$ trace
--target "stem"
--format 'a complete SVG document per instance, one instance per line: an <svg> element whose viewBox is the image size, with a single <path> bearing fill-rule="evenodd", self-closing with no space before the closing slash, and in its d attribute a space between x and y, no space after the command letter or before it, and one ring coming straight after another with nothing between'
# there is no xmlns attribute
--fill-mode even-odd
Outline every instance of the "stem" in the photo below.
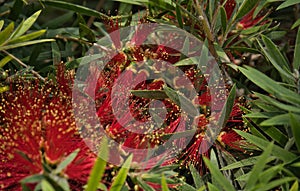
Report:
<svg viewBox="0 0 300 191"><path fill-rule="evenodd" d="M29 68L29 66L24 63L19 59L5 50L2 50L2 52L3 52L12 58L22 66L26 68ZM31 70L31 73L36 76L36 77L44 82L46 81L44 77L43 77L37 72L33 70Z"/></svg>

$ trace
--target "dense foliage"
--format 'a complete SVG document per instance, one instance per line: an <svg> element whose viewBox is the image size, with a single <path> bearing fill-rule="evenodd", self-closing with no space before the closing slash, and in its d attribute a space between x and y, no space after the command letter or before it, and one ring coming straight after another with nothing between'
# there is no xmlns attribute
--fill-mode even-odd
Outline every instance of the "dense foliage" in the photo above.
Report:
<svg viewBox="0 0 300 191"><path fill-rule="evenodd" d="M0 3L0 190L89 190L109 190L113 191L140 190L196 190L274 190L299 191L300 169L300 23L299 0L224 0L97 0L86 1L70 0L66 1L56 0L7 0ZM213 73L214 66L221 71L217 74ZM163 25L163 33L155 30ZM176 31L181 31L182 36L176 36ZM102 68L96 64L106 62ZM196 43L201 41L201 49ZM91 62L89 55L95 56ZM89 111L96 111L96 116ZM82 73L88 74L82 78Z"/></svg>

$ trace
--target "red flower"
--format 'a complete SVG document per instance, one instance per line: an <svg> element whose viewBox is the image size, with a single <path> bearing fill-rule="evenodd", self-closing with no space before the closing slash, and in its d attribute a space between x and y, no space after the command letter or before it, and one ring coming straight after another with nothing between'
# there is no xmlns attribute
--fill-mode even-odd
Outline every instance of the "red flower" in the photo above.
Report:
<svg viewBox="0 0 300 191"><path fill-rule="evenodd" d="M39 82L30 82L20 80L9 93L2 94L0 106L1 111L0 134L0 186L1 190L21 190L21 186L20 181L27 176L38 174L45 174L50 173L45 171L45 166L49 167L52 172L65 158L77 149L81 149L76 157L58 176L67 179L72 190L82 190L82 186L85 185L94 161L96 157L88 148L80 137L75 124L72 108L69 81L62 75L58 80L59 84L55 86L51 84L47 84L39 85Z"/></svg>

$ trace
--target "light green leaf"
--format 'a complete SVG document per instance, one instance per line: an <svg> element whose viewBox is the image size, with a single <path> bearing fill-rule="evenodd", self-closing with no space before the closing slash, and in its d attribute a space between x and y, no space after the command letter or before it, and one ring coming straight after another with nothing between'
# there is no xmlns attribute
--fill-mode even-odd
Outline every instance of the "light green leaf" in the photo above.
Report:
<svg viewBox="0 0 300 191"><path fill-rule="evenodd" d="M0 31L1 31L4 24L4 21L2 20L0 20Z"/></svg>
<svg viewBox="0 0 300 191"><path fill-rule="evenodd" d="M155 189L154 189L150 186L144 181L142 179L139 175L137 178L137 181L139 185L143 190L148 191L155 191Z"/></svg>
<svg viewBox="0 0 300 191"><path fill-rule="evenodd" d="M284 161L285 162L289 162L296 159L297 157L296 155L276 145L274 145L272 150L271 154ZM238 134L245 138L246 138L246 140L254 144L264 150L266 149L269 144L269 141L264 140L260 138L245 132L239 130L235 130Z"/></svg>
<svg viewBox="0 0 300 191"><path fill-rule="evenodd" d="M41 182L41 185L42 191L55 191L55 190L49 182L45 179L44 178Z"/></svg>
<svg viewBox="0 0 300 191"><path fill-rule="evenodd" d="M132 153L127 159L123 165L122 166L122 167L115 178L111 186L110 191L121 191L122 188L125 182L127 175L129 171L130 165L133 157Z"/></svg>
<svg viewBox="0 0 300 191"><path fill-rule="evenodd" d="M0 45L2 45L4 43L9 40L9 38L11 35L13 31L14 27L14 23L13 22L9 24L4 30L0 32ZM1 49L1 46L0 47Z"/></svg>
<svg viewBox="0 0 300 191"><path fill-rule="evenodd" d="M276 10L278 10L294 5L300 3L300 0L287 0L279 6Z"/></svg>
<svg viewBox="0 0 300 191"><path fill-rule="evenodd" d="M300 150L300 125L299 120L295 120L300 118L298 117L300 116L293 115L295 114L290 113L290 122L293 134L293 135L295 138L296 145L298 149L299 152Z"/></svg>
<svg viewBox="0 0 300 191"><path fill-rule="evenodd" d="M291 28L292 30L300 25L300 19L298 19L292 26Z"/></svg>
<svg viewBox="0 0 300 191"><path fill-rule="evenodd" d="M218 188L212 184L208 182L208 190L211 191L220 191L219 188Z"/></svg>
<svg viewBox="0 0 300 191"><path fill-rule="evenodd" d="M292 186L289 191L298 191L299 184L297 180L296 180Z"/></svg>
<svg viewBox="0 0 300 191"><path fill-rule="evenodd" d="M294 69L299 71L300 67L300 26L298 29L296 40L294 52L293 69L294 67Z"/></svg>
<svg viewBox="0 0 300 191"><path fill-rule="evenodd" d="M259 176L258 176L262 171L263 173L264 168L267 163L267 160L270 155L272 151L272 149L274 145L273 143L269 143L266 148L262 154L259 157L256 164L254 166L251 171L247 180L247 183L245 187L245 190L250 190L255 187L256 183L259 179Z"/></svg>
<svg viewBox="0 0 300 191"><path fill-rule="evenodd" d="M191 163L189 166L189 167L191 174L193 178L196 189L198 189L204 185L205 185L201 178L200 174L199 173L196 169Z"/></svg>
<svg viewBox="0 0 300 191"><path fill-rule="evenodd" d="M106 137L104 137L101 142L100 147L100 149L98 153L98 157L91 171L90 176L88 180L86 191L96 191L100 182L101 179L105 171L107 161L109 153L108 148L108 141Z"/></svg>
<svg viewBox="0 0 300 191"><path fill-rule="evenodd" d="M222 186L223 190L228 191L235 191L235 188L231 184L223 175L217 167L212 164L208 158L204 157L203 158L203 159L208 168L209 168L210 172L215 179L219 184L220 185Z"/></svg>
<svg viewBox="0 0 300 191"><path fill-rule="evenodd" d="M56 41L53 39L43 39L39 40L35 40L26 42L23 42L15 44L8 45L0 47L0 51L11 49L17 48L20 47L27 46L40 43L51 42Z"/></svg>
<svg viewBox="0 0 300 191"><path fill-rule="evenodd" d="M254 190L257 191L267 191L272 190L272 189L284 184L289 182L292 181L293 181L297 178L293 177L283 177L283 178L272 181L265 185L264 185L261 187L257 189Z"/></svg>
<svg viewBox="0 0 300 191"><path fill-rule="evenodd" d="M29 41L37 38L43 35L46 31L47 30L41 30L34 32L21 36L20 36L9 41L8 44L13 44L22 42L27 41Z"/></svg>
<svg viewBox="0 0 300 191"><path fill-rule="evenodd" d="M20 182L25 184L26 182L26 184L29 183L37 183L41 181L43 178L44 180L44 175L40 174L36 174L34 175L28 176L21 180Z"/></svg>
<svg viewBox="0 0 300 191"><path fill-rule="evenodd" d="M2 68L9 62L13 59L13 58L9 55L5 57L0 61L0 68Z"/></svg>
<svg viewBox="0 0 300 191"><path fill-rule="evenodd" d="M61 173L69 164L73 162L74 158L75 159L79 152L79 149L77 149L70 154L60 163L59 163L57 167L53 172L55 174Z"/></svg>
<svg viewBox="0 0 300 191"><path fill-rule="evenodd" d="M41 12L41 10L38 11L31 16L29 18L22 22L21 23L14 32L11 37L11 39L13 39L14 41L14 39L19 37L28 31L35 22L40 14Z"/></svg>
<svg viewBox="0 0 300 191"><path fill-rule="evenodd" d="M263 126L267 126L282 125L288 125L290 122L290 117L288 113L285 114L279 115L278 115L269 119L268 119L264 121L259 125ZM297 114L298 120L300 116L298 115Z"/></svg>
<svg viewBox="0 0 300 191"><path fill-rule="evenodd" d="M229 170L243 167L248 166L250 166L256 164L259 158L259 156L254 156L256 157L252 157L244 159L243 159L234 163L228 165L222 168L221 170ZM271 161L276 159L276 158L272 156L267 159L267 163Z"/></svg>
<svg viewBox="0 0 300 191"><path fill-rule="evenodd" d="M161 183L162 187L162 191L169 191L169 189L167 184L166 179L164 175L165 174L162 174Z"/></svg>

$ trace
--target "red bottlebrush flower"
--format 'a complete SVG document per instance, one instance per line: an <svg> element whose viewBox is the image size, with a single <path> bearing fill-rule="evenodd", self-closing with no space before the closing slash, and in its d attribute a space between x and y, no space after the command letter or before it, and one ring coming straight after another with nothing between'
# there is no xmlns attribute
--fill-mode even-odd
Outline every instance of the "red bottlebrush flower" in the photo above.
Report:
<svg viewBox="0 0 300 191"><path fill-rule="evenodd" d="M61 82L67 82L67 79L60 78L56 81L63 83L56 86L49 84L39 86L39 82L30 82L20 80L9 93L2 94L0 106L1 111L0 134L0 190L21 190L21 186L20 181L25 177L36 174L45 174L50 173L45 171L45 166L49 167L50 171L55 169L66 157L77 149L81 149L76 157L58 176L67 179L72 190L82 190L82 186L85 185L96 156L92 153L81 138L76 127L72 107L69 85ZM59 91L61 87L66 91Z"/></svg>
<svg viewBox="0 0 300 191"><path fill-rule="evenodd" d="M230 130L228 131L223 131L219 134L218 139L219 142L224 146L228 146L235 149L242 151L244 151L241 147L239 143L240 140L242 140L242 137L235 132L236 131Z"/></svg>

